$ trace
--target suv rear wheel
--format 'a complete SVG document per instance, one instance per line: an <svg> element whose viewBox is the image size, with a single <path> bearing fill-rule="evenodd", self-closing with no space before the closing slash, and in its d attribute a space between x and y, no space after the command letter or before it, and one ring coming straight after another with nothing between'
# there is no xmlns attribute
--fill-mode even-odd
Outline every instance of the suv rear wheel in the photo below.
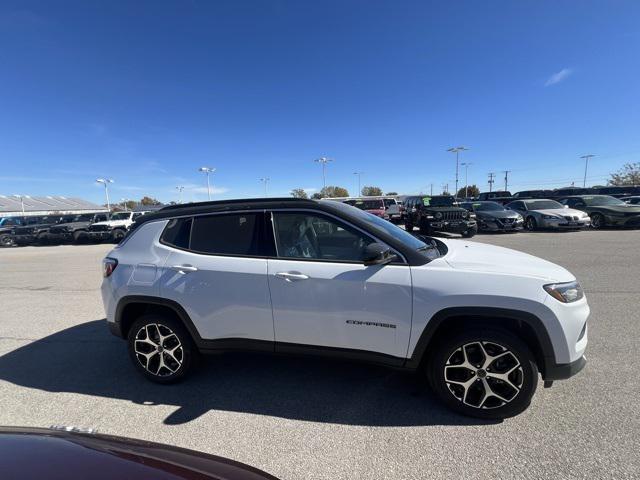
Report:
<svg viewBox="0 0 640 480"><path fill-rule="evenodd" d="M124 238L126 234L125 230L121 229L122 228L118 228L112 231L112 238L113 242L117 244L121 242Z"/></svg>
<svg viewBox="0 0 640 480"><path fill-rule="evenodd" d="M448 407L465 415L487 419L501 419L517 415L528 407L535 392L538 380L538 370L533 356L524 342L508 331L500 329L471 329L441 340L432 357L427 368L429 383L436 394Z"/></svg>
<svg viewBox="0 0 640 480"><path fill-rule="evenodd" d="M160 314L145 314L133 323L128 334L128 346L131 359L141 373L147 378L155 382L164 384L176 382L184 378L194 365L194 357L197 353L196 348L190 336L181 323L168 316Z"/></svg>

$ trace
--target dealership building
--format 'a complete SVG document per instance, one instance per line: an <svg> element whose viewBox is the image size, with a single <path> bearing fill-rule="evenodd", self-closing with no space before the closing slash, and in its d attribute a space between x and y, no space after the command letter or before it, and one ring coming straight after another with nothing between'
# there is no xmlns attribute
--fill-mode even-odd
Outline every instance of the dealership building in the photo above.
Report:
<svg viewBox="0 0 640 480"><path fill-rule="evenodd" d="M27 216L57 214L75 214L101 212L108 212L107 208L82 199L59 196L36 196L0 195L0 217L19 216Z"/></svg>

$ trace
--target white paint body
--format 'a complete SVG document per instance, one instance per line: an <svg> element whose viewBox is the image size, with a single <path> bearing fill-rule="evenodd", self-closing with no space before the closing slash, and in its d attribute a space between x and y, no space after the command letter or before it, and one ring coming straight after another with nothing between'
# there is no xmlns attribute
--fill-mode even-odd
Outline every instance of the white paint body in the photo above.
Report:
<svg viewBox="0 0 640 480"><path fill-rule="evenodd" d="M536 257L509 249L460 240L446 240L448 254L421 266L398 265L366 266L360 264L306 260L254 258L208 255L187 252L160 243L159 238L168 220L144 223L126 241L107 255L119 261L114 273L103 281L102 294L109 322L114 322L116 305L120 298L130 295L148 295L171 299L185 308L201 337L206 340L239 338L361 350L385 354L400 358L410 358L420 336L430 320L437 312L450 307L495 307L529 312L542 321L550 337L557 363L569 363L579 359L586 349L587 335L577 341L589 313L586 298L568 304L559 302L543 290L544 284L574 281L575 277L562 267ZM198 271L182 272L175 270L181 266L195 267ZM282 274L308 276L304 279L285 279ZM359 322L372 322L378 325L367 325Z"/></svg>

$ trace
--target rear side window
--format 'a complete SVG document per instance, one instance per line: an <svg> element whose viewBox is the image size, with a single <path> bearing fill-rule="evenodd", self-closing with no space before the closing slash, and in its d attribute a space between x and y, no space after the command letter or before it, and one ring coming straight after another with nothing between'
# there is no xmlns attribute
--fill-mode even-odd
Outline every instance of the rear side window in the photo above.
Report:
<svg viewBox="0 0 640 480"><path fill-rule="evenodd" d="M192 220L191 218L181 218L177 219L173 219L169 221L162 235L161 241L167 244L178 248L185 249L189 249L189 243Z"/></svg>
<svg viewBox="0 0 640 480"><path fill-rule="evenodd" d="M201 253L225 255L260 256L260 233L263 214L251 213L230 214L194 217L191 232L191 241L189 249L195 252Z"/></svg>

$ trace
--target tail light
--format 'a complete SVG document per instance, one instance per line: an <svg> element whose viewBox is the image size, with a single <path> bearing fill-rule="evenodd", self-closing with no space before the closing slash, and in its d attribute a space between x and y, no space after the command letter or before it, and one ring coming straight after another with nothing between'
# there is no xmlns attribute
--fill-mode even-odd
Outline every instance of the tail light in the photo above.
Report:
<svg viewBox="0 0 640 480"><path fill-rule="evenodd" d="M108 277L113 273L116 268L118 264L118 263L117 259L106 257L103 261L103 277L107 278Z"/></svg>

